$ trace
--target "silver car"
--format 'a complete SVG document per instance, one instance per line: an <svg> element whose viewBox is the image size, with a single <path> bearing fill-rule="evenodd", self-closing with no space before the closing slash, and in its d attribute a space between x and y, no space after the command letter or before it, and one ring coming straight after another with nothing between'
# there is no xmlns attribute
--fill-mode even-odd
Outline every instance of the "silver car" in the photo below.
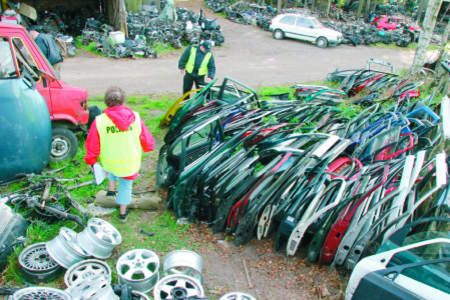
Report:
<svg viewBox="0 0 450 300"><path fill-rule="evenodd" d="M321 48L325 48L331 45L337 45L341 43L343 39L342 33L339 32L326 27L322 24L314 17L297 14L280 14L271 20L270 29L273 33L273 37L276 39L291 38L311 42Z"/></svg>

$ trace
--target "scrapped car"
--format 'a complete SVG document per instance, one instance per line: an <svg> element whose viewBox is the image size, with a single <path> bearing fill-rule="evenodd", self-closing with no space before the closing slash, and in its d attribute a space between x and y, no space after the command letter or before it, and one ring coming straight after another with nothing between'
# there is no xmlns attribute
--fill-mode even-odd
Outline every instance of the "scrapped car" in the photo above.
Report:
<svg viewBox="0 0 450 300"><path fill-rule="evenodd" d="M379 29L390 31L391 30L395 30L400 28L403 26L407 29L414 32L414 31L418 32L422 29L419 26L411 24L407 25L405 24L409 23L404 19L400 18L401 17L391 16L382 15L380 16L376 16L371 22L371 24L376 26Z"/></svg>
<svg viewBox="0 0 450 300"><path fill-rule="evenodd" d="M36 88L45 100L49 111L52 124L52 133L51 156L52 160L62 160L72 157L76 154L78 146L78 141L75 134L82 129L87 129L86 126L90 119L90 111L98 113L98 108L94 107L88 109L87 102L87 90L77 87L71 86L63 82L28 33L24 27L17 25L4 23L0 22L0 39L3 39L9 43L13 51L14 63L17 69L17 76L27 73L36 83Z"/></svg>
<svg viewBox="0 0 450 300"><path fill-rule="evenodd" d="M446 300L450 299L450 278L449 274L450 260L449 254L450 246L450 240L447 238L434 238L436 239L426 240L391 250L379 253L365 258L358 263L353 271L348 284L345 297L346 300L371 299L415 299Z"/></svg>
<svg viewBox="0 0 450 300"><path fill-rule="evenodd" d="M321 48L325 48L331 45L337 45L341 43L343 39L342 33L326 27L314 17L297 14L280 14L271 20L270 29L273 33L273 37L276 39L291 38L313 43Z"/></svg>

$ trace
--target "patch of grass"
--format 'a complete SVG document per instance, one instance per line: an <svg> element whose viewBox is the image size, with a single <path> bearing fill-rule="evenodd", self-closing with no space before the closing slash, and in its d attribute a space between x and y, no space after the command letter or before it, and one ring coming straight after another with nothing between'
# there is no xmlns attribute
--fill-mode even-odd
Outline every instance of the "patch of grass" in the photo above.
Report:
<svg viewBox="0 0 450 300"><path fill-rule="evenodd" d="M87 45L83 44L82 39L83 39L82 36L79 36L74 39L74 42L77 49L80 49L98 56L103 56L103 54L97 50L97 45L95 42L91 42Z"/></svg>
<svg viewBox="0 0 450 300"><path fill-rule="evenodd" d="M158 55L162 55L173 52L180 51L180 49L177 49L168 44L162 43L154 43L153 45L152 43L152 48L155 50Z"/></svg>
<svg viewBox="0 0 450 300"><path fill-rule="evenodd" d="M215 14L224 18L228 17L226 16L228 15L224 12L217 12L219 13L215 13Z"/></svg>
<svg viewBox="0 0 450 300"><path fill-rule="evenodd" d="M359 114L362 110L362 109L360 106L348 103L342 102L337 107L340 116L349 120L353 118Z"/></svg>
<svg viewBox="0 0 450 300"><path fill-rule="evenodd" d="M257 89L257 94L262 98L260 99L266 100L271 98L270 96L288 93L289 95L289 99L294 99L294 95L295 89L291 86L264 86Z"/></svg>

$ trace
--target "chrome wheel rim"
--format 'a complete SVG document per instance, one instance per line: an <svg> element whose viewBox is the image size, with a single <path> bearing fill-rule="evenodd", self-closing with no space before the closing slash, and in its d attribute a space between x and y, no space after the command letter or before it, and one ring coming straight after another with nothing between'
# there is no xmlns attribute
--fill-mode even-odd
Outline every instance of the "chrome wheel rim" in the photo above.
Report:
<svg viewBox="0 0 450 300"><path fill-rule="evenodd" d="M107 279L108 283L111 283L111 270L109 266L104 262L99 260L93 259L89 259L80 262L70 267L65 274L64 281L67 287L71 287L79 285L82 282L90 280L92 278L99 276L103 276Z"/></svg>
<svg viewBox="0 0 450 300"><path fill-rule="evenodd" d="M170 275L163 278L159 281L155 287L154 292L154 300L161 300L170 299L172 300L189 298L190 297L204 297L204 291L202 286L199 281L191 277L183 275Z"/></svg>
<svg viewBox="0 0 450 300"><path fill-rule="evenodd" d="M127 252L122 255L117 262L116 268L119 278L119 282L122 284L127 284L131 286L133 290L134 290L146 293L152 290L159 278L159 270L160 264L158 256L152 251L145 249L135 249Z"/></svg>

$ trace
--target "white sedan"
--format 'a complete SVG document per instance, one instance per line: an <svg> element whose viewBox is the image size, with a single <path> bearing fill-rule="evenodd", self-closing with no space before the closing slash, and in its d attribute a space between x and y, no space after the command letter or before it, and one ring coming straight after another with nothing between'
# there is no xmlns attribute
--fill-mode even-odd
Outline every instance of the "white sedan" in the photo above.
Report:
<svg viewBox="0 0 450 300"><path fill-rule="evenodd" d="M341 43L343 39L342 33L339 32L326 27L322 24L314 17L297 14L280 14L271 20L270 29L273 33L273 37L276 39L291 38L311 42L321 48L325 48L331 45L337 45Z"/></svg>

